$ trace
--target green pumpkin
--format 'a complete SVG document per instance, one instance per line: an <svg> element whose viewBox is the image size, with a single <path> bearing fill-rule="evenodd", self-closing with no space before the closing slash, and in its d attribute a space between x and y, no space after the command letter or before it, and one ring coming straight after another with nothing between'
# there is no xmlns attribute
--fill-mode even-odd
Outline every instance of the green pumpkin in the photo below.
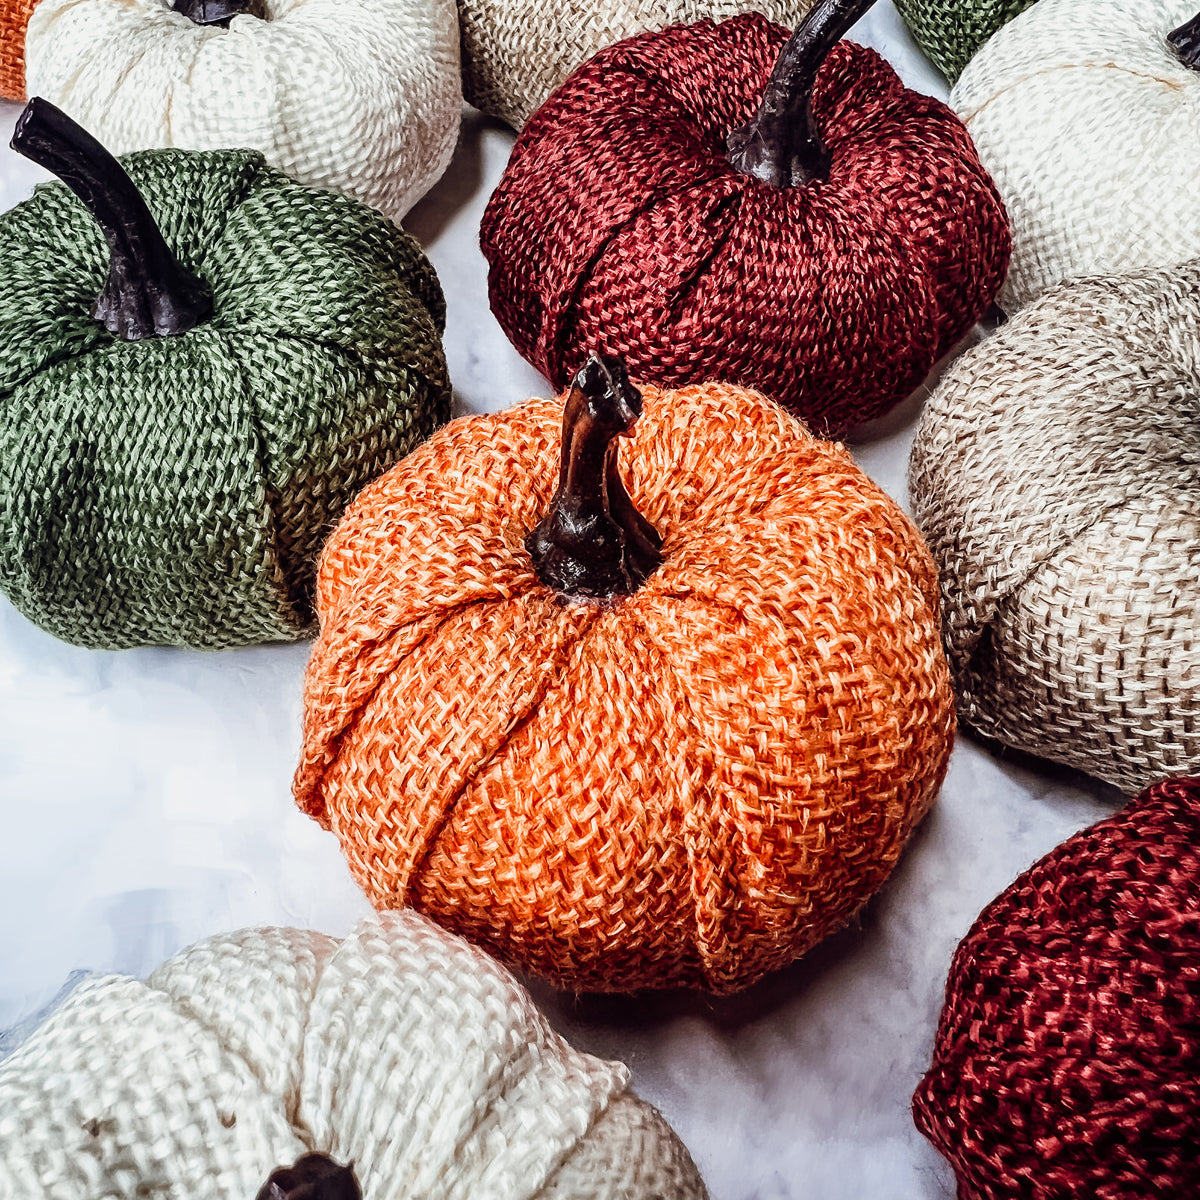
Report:
<svg viewBox="0 0 1200 1200"><path fill-rule="evenodd" d="M90 647L178 644L209 648L302 637L312 631L314 562L325 537L355 494L449 418L450 390L442 347L445 305L434 271L410 236L361 202L293 182L251 151L157 151L131 154L120 160L181 265L211 287L211 316L181 334L127 340L110 332L91 315L109 274L110 252L96 222L66 185L50 183L0 218L0 587L28 618L61 638Z"/></svg>
<svg viewBox="0 0 1200 1200"><path fill-rule="evenodd" d="M895 0L895 5L917 41L930 59L953 84L969 61L988 38L1010 20L1031 6L1036 0Z"/></svg>

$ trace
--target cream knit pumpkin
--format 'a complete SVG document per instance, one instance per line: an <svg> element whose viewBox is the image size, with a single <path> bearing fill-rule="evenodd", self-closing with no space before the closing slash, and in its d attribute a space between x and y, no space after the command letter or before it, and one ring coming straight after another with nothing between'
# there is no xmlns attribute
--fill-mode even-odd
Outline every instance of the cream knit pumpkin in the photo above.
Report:
<svg viewBox="0 0 1200 1200"><path fill-rule="evenodd" d="M943 602L944 636L964 722L1006 744L1073 766L1131 790L1165 776L1200 773L1200 258L1180 267L1055 287L952 366L926 405L911 457L910 478L914 514L938 562Z"/></svg>
<svg viewBox="0 0 1200 1200"><path fill-rule="evenodd" d="M168 0L41 0L30 20L26 41L27 90L58 105L115 153L166 146L202 150L233 147L258 149L271 164L304 183L345 191L398 221L439 177L453 154L461 112L458 33L454 0L266 0L269 20L236 15L227 29L200 26L170 9Z"/></svg>
<svg viewBox="0 0 1200 1200"><path fill-rule="evenodd" d="M1057 281L1084 274L1111 273L1168 265L1200 252L1200 210L1195 185L1200 171L1200 74L1177 59L1165 37L1200 11L1200 0L1040 0L993 35L967 66L953 90L950 103L967 124L983 164L996 181L1009 214L1013 236L1012 264L999 303L1009 313Z"/></svg>
<svg viewBox="0 0 1200 1200"><path fill-rule="evenodd" d="M535 109L582 63L607 46L640 32L706 19L719 20L755 10L786 26L795 26L816 0L597 0L585 4L575 0L458 0L462 37L464 95L470 103L520 129Z"/></svg>
<svg viewBox="0 0 1200 1200"><path fill-rule="evenodd" d="M627 1069L574 1051L549 1026L520 985L491 959L411 911L366 919L345 942L290 929L257 929L209 939L165 962L144 982L113 976L84 981L0 1066L0 1195L6 1200L154 1199L250 1200L275 1168L315 1149L352 1164L367 1200L702 1200L705 1192L690 1158L657 1112L629 1093Z"/></svg>

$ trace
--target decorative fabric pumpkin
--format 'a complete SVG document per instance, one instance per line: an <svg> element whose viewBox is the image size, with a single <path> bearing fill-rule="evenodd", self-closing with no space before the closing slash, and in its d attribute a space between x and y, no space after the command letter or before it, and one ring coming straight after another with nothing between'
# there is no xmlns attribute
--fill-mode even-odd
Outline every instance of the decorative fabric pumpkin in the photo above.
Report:
<svg viewBox="0 0 1200 1200"><path fill-rule="evenodd" d="M954 706L938 641L935 570L911 522L856 467L844 447L814 440L798 422L760 395L717 383L667 393L648 387L623 486L614 437L630 433L643 401L615 360L591 360L564 400L533 400L503 414L456 420L358 497L324 549L317 583L321 631L306 678L305 746L295 785L299 805L339 836L353 873L379 909L411 905L563 988L607 991L685 985L730 992L791 961L852 916L892 869L909 834L936 797L951 748Z"/></svg>
<svg viewBox="0 0 1200 1200"><path fill-rule="evenodd" d="M1010 313L1054 283L1073 277L1169 266L1200 253L1200 226L1193 185L1200 166L1200 23L1195 0L1041 0L1020 19L1005 27L982 48L954 87L950 102L967 124L982 162L995 178L1012 223L1013 258L999 302Z"/></svg>
<svg viewBox="0 0 1200 1200"><path fill-rule="evenodd" d="M956 80L976 52L998 29L1032 5L1036 0L894 0L895 5L920 46L933 63L952 81Z"/></svg>
<svg viewBox="0 0 1200 1200"><path fill-rule="evenodd" d="M1035 865L984 911L954 955L930 1070L913 1097L916 1123L955 1167L959 1200L1064 1200L1068 1197L1139 1200L1200 1195L1200 778L1162 782L1132 801L1121 813L1074 836Z"/></svg>
<svg viewBox="0 0 1200 1200"><path fill-rule="evenodd" d="M25 73L24 52L26 29L31 14L38 0L0 0L0 99L22 99L25 94Z"/></svg>
<svg viewBox="0 0 1200 1200"><path fill-rule="evenodd" d="M913 446L910 474L914 513L940 566L947 648L963 721L1000 741L1089 772L1123 787L1138 788L1166 774L1200 772L1200 345L1200 259L1171 270L1081 281L1053 289L950 369L928 402Z"/></svg>
<svg viewBox="0 0 1200 1200"><path fill-rule="evenodd" d="M369 208L336 193L304 187L268 167L255 151L150 151L117 161L54 107L34 99L20 120L13 144L81 190L97 220L64 185L50 184L0 218L0 587L27 617L64 639L99 648L165 643L211 647L304 636L313 620L311 590L318 547L351 497L449 416L450 389L440 344L445 307L435 275L413 240Z"/></svg>
<svg viewBox="0 0 1200 1200"><path fill-rule="evenodd" d="M117 1200L185 1196L205 1200L253 1197L276 1168L314 1150L352 1167L366 1199L439 1200L470 1196L528 1200L703 1200L705 1189L688 1154L657 1112L630 1093L628 1070L575 1051L555 1033L516 980L478 951L410 911L364 920L345 941L294 929L253 929L207 939L164 962L144 983L116 975L85 980L0 1066L0 1194L8 1200L63 1200L102 1195Z"/></svg>
<svg viewBox="0 0 1200 1200"><path fill-rule="evenodd" d="M667 388L717 378L761 390L831 437L886 411L918 386L933 365L989 306L1005 274L1009 244L1004 212L960 122L937 100L907 90L876 52L836 41L871 0L823 0L790 42L787 31L754 14L634 37L597 55L558 90L527 125L484 215L481 235L494 313L519 352L558 386L564 386L592 350L623 355L635 377Z"/></svg>
<svg viewBox="0 0 1200 1200"><path fill-rule="evenodd" d="M771 20L792 26L811 8L814 0L607 0L585 9L573 0L458 0L462 39L464 95L470 103L520 129L535 109L579 66L603 48L635 34L705 19L720 20L749 11L757 11Z"/></svg>
<svg viewBox="0 0 1200 1200"><path fill-rule="evenodd" d="M163 147L202 150L242 147L260 150L270 164L304 183L346 192L398 222L443 173L453 153L461 115L459 37L454 0L218 0L175 0L175 7L216 8L221 24L203 23L174 10L169 0L43 0L29 24L26 46L29 91L61 106L116 153Z"/></svg>

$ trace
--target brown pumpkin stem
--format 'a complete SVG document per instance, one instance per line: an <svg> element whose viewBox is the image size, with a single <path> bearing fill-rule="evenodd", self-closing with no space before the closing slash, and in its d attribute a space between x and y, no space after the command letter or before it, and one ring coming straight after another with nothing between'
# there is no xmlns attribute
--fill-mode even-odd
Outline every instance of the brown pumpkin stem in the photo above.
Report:
<svg viewBox="0 0 1200 1200"><path fill-rule="evenodd" d="M830 51L852 26L870 9L876 0L821 0L806 16L779 54L756 115L746 124L732 130L726 137L727 158L736 171L780 188L799 186L827 177L831 163L830 154L816 129L811 108L812 91L819 71Z"/></svg>
<svg viewBox="0 0 1200 1200"><path fill-rule="evenodd" d="M172 9L188 18L198 25L227 27L234 16L241 15L249 15L262 20L269 20L269 13L264 0L173 0Z"/></svg>
<svg viewBox="0 0 1200 1200"><path fill-rule="evenodd" d="M1193 70L1200 70L1200 14L1197 15L1167 35L1167 41L1176 55L1183 64Z"/></svg>
<svg viewBox="0 0 1200 1200"><path fill-rule="evenodd" d="M562 431L560 482L547 517L528 534L525 543L540 581L569 600L606 599L635 592L662 562L660 534L638 512L624 487L618 469L618 437L630 436L642 410L642 394L631 384L621 359L594 354L575 377L565 403Z"/></svg>
<svg viewBox="0 0 1200 1200"><path fill-rule="evenodd" d="M93 309L93 316L111 332L127 340L187 332L212 314L211 287L202 279L184 267L166 243L145 202L122 166L99 142L53 104L35 96L19 117L11 143L12 149L54 173L78 196L100 227L111 253L108 279Z"/></svg>
<svg viewBox="0 0 1200 1200"><path fill-rule="evenodd" d="M353 1164L342 1166L323 1153L308 1153L301 1156L292 1167L280 1167L273 1171L257 1195L256 1200L361 1200L361 1192L353 1170Z"/></svg>

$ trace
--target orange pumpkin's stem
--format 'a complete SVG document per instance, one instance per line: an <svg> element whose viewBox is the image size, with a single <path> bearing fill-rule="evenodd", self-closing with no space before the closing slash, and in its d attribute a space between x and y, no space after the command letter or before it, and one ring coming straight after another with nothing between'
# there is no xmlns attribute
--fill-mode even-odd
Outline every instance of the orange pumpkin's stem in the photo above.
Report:
<svg viewBox="0 0 1200 1200"><path fill-rule="evenodd" d="M560 482L548 516L530 532L525 541L539 579L569 600L606 599L635 592L662 562L660 534L638 512L624 487L617 468L618 437L631 435L642 408L642 395L630 382L622 360L594 354L574 379L564 407Z"/></svg>
<svg viewBox="0 0 1200 1200"><path fill-rule="evenodd" d="M823 0L812 8L781 51L765 89L758 111L747 124L731 130L726 140L728 162L741 173L780 188L799 186L827 177L831 163L829 151L816 130L811 109L811 99L816 77L827 55L853 25L874 4L875 0Z"/></svg>
<svg viewBox="0 0 1200 1200"><path fill-rule="evenodd" d="M1167 35L1167 40L1176 55L1184 65L1194 70L1200 70L1200 14L1198 14Z"/></svg>

